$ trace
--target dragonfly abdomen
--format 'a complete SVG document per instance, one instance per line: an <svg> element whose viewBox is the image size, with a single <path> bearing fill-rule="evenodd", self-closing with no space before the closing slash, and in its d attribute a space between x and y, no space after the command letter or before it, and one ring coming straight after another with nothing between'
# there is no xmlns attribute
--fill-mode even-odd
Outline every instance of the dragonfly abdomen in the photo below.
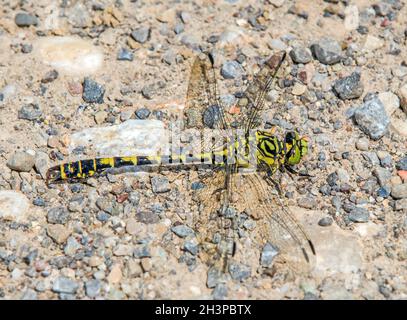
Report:
<svg viewBox="0 0 407 320"><path fill-rule="evenodd" d="M108 169L120 168L130 166L159 166L188 165L223 165L227 163L226 151L204 153L193 155L168 155L146 156L107 157L75 161L66 163L53 167L48 170L47 177L48 183L67 180L84 179L106 171Z"/></svg>

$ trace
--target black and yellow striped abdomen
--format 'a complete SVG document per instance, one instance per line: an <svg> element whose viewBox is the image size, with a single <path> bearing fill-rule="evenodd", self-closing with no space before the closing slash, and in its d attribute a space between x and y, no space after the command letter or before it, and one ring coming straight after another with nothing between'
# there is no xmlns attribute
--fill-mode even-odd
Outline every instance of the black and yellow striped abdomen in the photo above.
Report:
<svg viewBox="0 0 407 320"><path fill-rule="evenodd" d="M138 156L116 157L109 157L97 158L65 163L58 166L53 167L48 170L47 177L47 183L50 183L67 180L74 180L87 178L104 172L108 169L125 167L130 166L162 166L185 165L197 165L201 164L210 165L223 165L228 163L227 154L226 150L222 150L218 152L204 153L196 155L173 155L151 156Z"/></svg>

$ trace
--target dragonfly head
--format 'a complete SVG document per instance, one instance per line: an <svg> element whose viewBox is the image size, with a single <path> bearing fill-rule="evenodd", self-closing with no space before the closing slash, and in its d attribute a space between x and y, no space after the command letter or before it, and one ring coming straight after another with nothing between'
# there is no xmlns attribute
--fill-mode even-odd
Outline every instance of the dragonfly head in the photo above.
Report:
<svg viewBox="0 0 407 320"><path fill-rule="evenodd" d="M295 165L299 163L303 157L307 154L308 150L308 137L300 137L297 132L288 132L285 137L284 142L287 150L285 162L289 165Z"/></svg>
<svg viewBox="0 0 407 320"><path fill-rule="evenodd" d="M48 185L60 182L61 181L62 181L60 166L55 166L48 169L48 170L46 174L46 184Z"/></svg>

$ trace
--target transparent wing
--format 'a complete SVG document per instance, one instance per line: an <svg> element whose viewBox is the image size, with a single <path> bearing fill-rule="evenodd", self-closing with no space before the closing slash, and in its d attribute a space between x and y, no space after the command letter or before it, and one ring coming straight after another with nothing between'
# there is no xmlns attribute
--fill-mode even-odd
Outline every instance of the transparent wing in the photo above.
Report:
<svg viewBox="0 0 407 320"><path fill-rule="evenodd" d="M262 173L241 174L239 173L230 175L229 182L223 172L214 172L204 179L205 187L197 195L197 200L202 206L195 227L202 243L207 244L204 251L203 260L213 265L220 261L224 267L231 256L221 252L214 240L217 236L227 244L237 240L237 234L239 227L240 216L243 212L257 221L253 236L259 249L268 243L278 247L282 259L289 264L291 268L297 271L308 269L311 258L315 253L313 244L304 229L294 217L286 203L280 199L274 188L267 183ZM225 207L229 209L227 214L220 214L220 209Z"/></svg>
<svg viewBox="0 0 407 320"><path fill-rule="evenodd" d="M244 210L257 221L257 233L256 235L258 244L262 246L268 242L278 247L282 256L290 263L294 266L302 267L307 265L313 255L315 255L315 249L308 235L289 209L286 202L280 198L276 190L268 184L263 173L254 173L245 175L240 177L239 184L244 188L234 187L235 190L243 190L239 195L240 202L239 211Z"/></svg>
<svg viewBox="0 0 407 320"><path fill-rule="evenodd" d="M271 89L278 72L284 61L286 56L286 51L282 51L271 56L265 63L249 84L237 103L237 109L234 121L235 125L245 130L246 134L249 130L260 126L262 113L265 107L265 99L267 94Z"/></svg>
<svg viewBox="0 0 407 320"><path fill-rule="evenodd" d="M199 54L195 59L192 66L188 85L186 102L184 111L185 123L186 128L194 128L201 129L205 128L216 129L225 129L228 127L225 119L224 110L219 100L219 97L216 78L211 55L203 54Z"/></svg>

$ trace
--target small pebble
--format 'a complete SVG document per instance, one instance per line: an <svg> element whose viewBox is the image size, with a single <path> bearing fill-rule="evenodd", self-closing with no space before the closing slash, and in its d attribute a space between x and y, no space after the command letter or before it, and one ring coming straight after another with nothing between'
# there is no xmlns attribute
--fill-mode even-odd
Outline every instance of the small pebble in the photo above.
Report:
<svg viewBox="0 0 407 320"><path fill-rule="evenodd" d="M243 70L240 64L236 61L226 61L222 66L221 71L221 75L226 79L233 79L237 78L241 76L243 72Z"/></svg>
<svg viewBox="0 0 407 320"><path fill-rule="evenodd" d="M326 217L324 217L319 220L318 223L319 226L323 226L323 227L332 225L333 221L332 217L328 216Z"/></svg>
<svg viewBox="0 0 407 320"><path fill-rule="evenodd" d="M343 100L359 98L363 93L364 88L363 84L360 80L360 73L354 71L351 75L340 79L336 81L333 88L340 98Z"/></svg>
<svg viewBox="0 0 407 320"><path fill-rule="evenodd" d="M243 281L251 276L251 271L249 266L244 265L235 263L231 263L229 266L229 272L233 280Z"/></svg>
<svg viewBox="0 0 407 320"><path fill-rule="evenodd" d="M118 53L117 56L117 60L122 61L133 61L133 57L134 57L133 53L125 48L121 48Z"/></svg>
<svg viewBox="0 0 407 320"><path fill-rule="evenodd" d="M25 13L18 13L15 17L15 22L17 26L22 27L27 27L33 25L38 25L38 18L33 15Z"/></svg>
<svg viewBox="0 0 407 320"><path fill-rule="evenodd" d="M269 267L271 266L274 259L279 253L280 251L277 247L270 243L266 243L263 248L261 255L261 257L260 262L263 267Z"/></svg>
<svg viewBox="0 0 407 320"><path fill-rule="evenodd" d="M103 103L103 97L105 92L105 88L104 87L93 80L89 78L85 78L83 84L83 90L82 97L85 102L90 103L96 103L100 104Z"/></svg>
<svg viewBox="0 0 407 320"><path fill-rule="evenodd" d="M86 282L85 283L85 291L87 296L91 298L94 298L99 295L102 287L102 285L101 281L96 279L93 279Z"/></svg>
<svg viewBox="0 0 407 320"><path fill-rule="evenodd" d="M21 119L28 120L32 121L37 120L42 116L42 112L38 104L27 104L29 105L24 105L18 112L18 118Z"/></svg>
<svg viewBox="0 0 407 320"><path fill-rule="evenodd" d="M28 172L34 167L35 161L35 157L31 154L27 152L19 151L15 153L14 153L7 162L7 167L8 167L13 170L20 172Z"/></svg>
<svg viewBox="0 0 407 320"><path fill-rule="evenodd" d="M359 107L355 110L354 117L356 122L359 126L362 131L369 135L371 139L376 140L380 139L383 135L387 132L390 121L386 113L383 105L378 98L372 98Z"/></svg>
<svg viewBox="0 0 407 320"><path fill-rule="evenodd" d="M303 47L294 47L290 52L290 56L295 63L300 64L298 63L305 64L306 64L312 61L312 55L311 51L307 48Z"/></svg>
<svg viewBox="0 0 407 320"><path fill-rule="evenodd" d="M53 81L57 79L58 77L58 72L56 70L52 70L48 72L47 72L41 80L42 83L48 83Z"/></svg>
<svg viewBox="0 0 407 320"><path fill-rule="evenodd" d="M74 294L79 288L79 284L73 280L63 276L58 276L60 277L57 277L53 284L52 288L52 292L53 291L57 293L63 293Z"/></svg>
<svg viewBox="0 0 407 320"><path fill-rule="evenodd" d="M150 37L150 35L151 29L148 27L143 27L138 29L137 29L131 33L131 37L137 42L142 44L148 41Z"/></svg>
<svg viewBox="0 0 407 320"><path fill-rule="evenodd" d="M402 158L398 161L397 161L396 165L396 169L405 171L406 169L407 171L407 156L406 156Z"/></svg>
<svg viewBox="0 0 407 320"><path fill-rule="evenodd" d="M168 178L164 176L155 176L151 178L151 183L153 192L156 193L164 193L170 191L170 187Z"/></svg>
<svg viewBox="0 0 407 320"><path fill-rule="evenodd" d="M330 38L324 37L319 41L311 46L311 49L316 58L323 64L329 65L337 63L342 59L342 50L340 44L335 40Z"/></svg>
<svg viewBox="0 0 407 320"><path fill-rule="evenodd" d="M366 209L359 207L354 207L350 212L348 216L349 220L353 222L363 223L364 222L368 222L370 214Z"/></svg>
<svg viewBox="0 0 407 320"><path fill-rule="evenodd" d="M30 44L22 44L21 47L21 52L25 54L31 53L33 49L33 46Z"/></svg>
<svg viewBox="0 0 407 320"><path fill-rule="evenodd" d="M194 236L195 234L193 230L187 226L185 225L178 225L171 228L171 229L174 233L180 237L184 238L188 236Z"/></svg>
<svg viewBox="0 0 407 320"><path fill-rule="evenodd" d="M48 211L47 215L47 219L48 223L57 224L66 224L68 221L70 217L70 213L67 211L65 207L61 206L53 208L52 208Z"/></svg>
<svg viewBox="0 0 407 320"><path fill-rule="evenodd" d="M149 117L151 113L149 109L145 108L141 108L137 110L136 111L135 113L138 119L147 119Z"/></svg>
<svg viewBox="0 0 407 320"><path fill-rule="evenodd" d="M407 183L403 183L403 184L396 185L392 187L391 196L395 199L402 199L407 198Z"/></svg>

